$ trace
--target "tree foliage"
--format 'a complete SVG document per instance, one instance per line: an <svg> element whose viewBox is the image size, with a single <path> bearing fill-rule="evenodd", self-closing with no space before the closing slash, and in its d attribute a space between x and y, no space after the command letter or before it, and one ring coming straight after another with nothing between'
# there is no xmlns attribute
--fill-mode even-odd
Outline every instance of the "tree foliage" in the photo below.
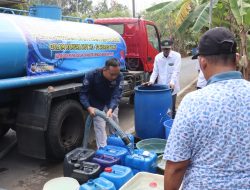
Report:
<svg viewBox="0 0 250 190"><path fill-rule="evenodd" d="M200 35L205 32L208 28L209 22L209 14L210 0L175 0L171 2L167 1L163 3L155 5L147 10L145 17L147 18L153 15L152 19L153 18L157 18L164 19L157 22L159 24L163 23L163 25L159 27L165 31L169 31L169 26L171 28L171 32L163 32L163 34L167 33L169 37L172 36L179 41L185 42L184 47L180 42L180 49L185 49L189 46L191 41L197 41ZM249 40L248 35L250 28L250 0L213 0L214 6L213 5L212 27L223 26L228 28L235 33L239 43L238 44L240 48L240 52L242 56L241 65L243 72L244 76L247 78L250 71L248 49L250 49L248 41ZM172 23L170 25L165 23Z"/></svg>
<svg viewBox="0 0 250 190"><path fill-rule="evenodd" d="M96 8L94 12L95 12L94 17L97 18L104 18L121 17L129 17L130 15L128 7L118 3L117 1L111 1L111 4L109 8L107 5L107 4L106 0L103 0L103 2L99 4Z"/></svg>
<svg viewBox="0 0 250 190"><path fill-rule="evenodd" d="M89 17L89 16L94 18L113 17L119 17L130 16L129 10L128 7L118 3L116 0L112 0L110 6L108 6L108 4L107 0L102 0L98 5L94 6L92 0L29 0L29 5L41 4L44 5L56 5L62 8L63 14L69 16L69 15L74 16L83 17L81 18Z"/></svg>

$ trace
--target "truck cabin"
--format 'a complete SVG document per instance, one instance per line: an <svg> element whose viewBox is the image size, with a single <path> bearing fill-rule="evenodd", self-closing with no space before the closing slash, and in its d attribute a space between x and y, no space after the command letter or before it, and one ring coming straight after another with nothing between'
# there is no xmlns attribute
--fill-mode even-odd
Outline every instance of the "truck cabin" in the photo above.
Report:
<svg viewBox="0 0 250 190"><path fill-rule="evenodd" d="M104 25L111 28L116 31L122 36L125 41L127 46L126 65L129 70L136 71L143 71L151 73L153 69L153 65L155 56L161 51L160 46L160 37L159 32L157 28L153 22L138 18L108 18L106 19L96 19L94 24L99 24Z"/></svg>

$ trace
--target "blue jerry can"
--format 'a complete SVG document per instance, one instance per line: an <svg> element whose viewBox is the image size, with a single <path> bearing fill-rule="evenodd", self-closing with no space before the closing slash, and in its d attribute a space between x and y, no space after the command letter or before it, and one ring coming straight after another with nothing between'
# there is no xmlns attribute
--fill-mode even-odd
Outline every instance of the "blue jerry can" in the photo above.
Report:
<svg viewBox="0 0 250 190"><path fill-rule="evenodd" d="M101 167L103 171L106 167L110 167L117 164L120 164L121 160L120 162L120 158L115 157L108 155L95 155L95 156L92 161L92 162L97 163L101 166Z"/></svg>
<svg viewBox="0 0 250 190"><path fill-rule="evenodd" d="M123 147L129 150L127 146L125 144L120 137L114 134L113 134L109 136L108 135L107 141L107 145L111 145L121 147ZM131 144L135 145L134 144L134 136L132 134L128 134L129 140L130 138Z"/></svg>
<svg viewBox="0 0 250 190"><path fill-rule="evenodd" d="M112 156L118 158L120 158L121 162L121 163L123 166L125 162L125 158L128 153L128 150L126 148L120 147L109 145L106 146L96 151L96 155L107 155Z"/></svg>
<svg viewBox="0 0 250 190"><path fill-rule="evenodd" d="M86 183L82 185L81 185L79 190L98 190L102 189L109 190L116 190L116 189L113 183L110 181L102 177L99 177L99 178L92 180L90 180Z"/></svg>
<svg viewBox="0 0 250 190"><path fill-rule="evenodd" d="M125 166L130 167L135 175L137 173L143 171L152 173L156 173L157 165L157 154L152 152L146 151L140 149L136 149L135 151L134 149L134 154L130 155L127 155L125 161Z"/></svg>
<svg viewBox="0 0 250 190"><path fill-rule="evenodd" d="M133 173L131 169L127 167L118 165L115 165L110 168L105 168L105 171L100 174L100 177L103 177L114 183L116 189L120 189L123 185L133 177Z"/></svg>

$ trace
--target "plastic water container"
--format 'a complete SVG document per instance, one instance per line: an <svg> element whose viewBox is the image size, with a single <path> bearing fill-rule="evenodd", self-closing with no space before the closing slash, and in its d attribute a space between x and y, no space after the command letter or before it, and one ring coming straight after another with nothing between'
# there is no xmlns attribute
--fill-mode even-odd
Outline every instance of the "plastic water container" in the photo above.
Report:
<svg viewBox="0 0 250 190"><path fill-rule="evenodd" d="M128 150L126 148L114 146L110 145L108 145L106 146L101 148L96 151L96 155L109 155L120 159L121 160L121 164L124 165L125 161L126 154L127 156L128 154Z"/></svg>
<svg viewBox="0 0 250 190"><path fill-rule="evenodd" d="M114 134L113 134L109 136L108 136L107 140L107 144L110 145L121 147L123 147L127 149L129 148L125 145L125 144L120 137ZM132 134L128 134L128 136L132 144L134 145L134 136Z"/></svg>
<svg viewBox="0 0 250 190"><path fill-rule="evenodd" d="M60 178L55 178L45 183L44 187L43 185L43 190L78 190L80 186L78 182L75 179L67 177L58 177Z"/></svg>
<svg viewBox="0 0 250 190"><path fill-rule="evenodd" d="M99 177L99 178L92 180L90 180L86 183L82 185L81 185L79 190L116 190L116 189L113 183L106 179L102 177Z"/></svg>
<svg viewBox="0 0 250 190"><path fill-rule="evenodd" d="M114 165L121 164L120 158L115 157L107 155L95 155L95 156L92 161L92 162L97 163L101 166L101 167L103 171L106 167L110 167Z"/></svg>
<svg viewBox="0 0 250 190"><path fill-rule="evenodd" d="M55 19L56 20L61 20L62 16L62 11L59 7L55 6L36 5L32 6L31 6L29 10L29 16L31 16L43 18Z"/></svg>
<svg viewBox="0 0 250 190"><path fill-rule="evenodd" d="M157 154L152 152L136 149L132 155L127 155L125 161L125 166L130 167L135 175L137 172L143 171L147 172L156 173L157 167Z"/></svg>
<svg viewBox="0 0 250 190"><path fill-rule="evenodd" d="M164 124L165 132L165 137L167 140L170 133L174 120L173 119L169 119L169 120L164 121L163 126Z"/></svg>
<svg viewBox="0 0 250 190"><path fill-rule="evenodd" d="M75 164L75 168L72 173L71 176L71 177L75 179L81 184L85 183L86 182L90 179L93 179L98 177L102 170L100 165L96 163L84 162L83 160L83 162Z"/></svg>
<svg viewBox="0 0 250 190"><path fill-rule="evenodd" d="M74 166L76 163L79 163L83 161L91 161L93 158L95 154L95 151L90 149L78 148L75 149L71 151L72 152L67 153L64 159L64 163L63 168L64 176L69 177L70 177L74 169L75 169Z"/></svg>
<svg viewBox="0 0 250 190"><path fill-rule="evenodd" d="M105 171L101 173L100 177L103 177L114 183L116 189L120 189L120 187L126 183L129 180L133 177L133 174L131 169L127 167L118 165L115 165L110 168L105 168Z"/></svg>
<svg viewBox="0 0 250 190"><path fill-rule="evenodd" d="M122 190L163 190L164 188L164 177L163 175L153 174L145 172L139 172L130 180L119 189Z"/></svg>
<svg viewBox="0 0 250 190"><path fill-rule="evenodd" d="M154 85L150 86L139 86L135 88L135 127L136 135L142 139L153 138L165 138L164 128L162 124L172 104L172 97L170 88L164 85Z"/></svg>

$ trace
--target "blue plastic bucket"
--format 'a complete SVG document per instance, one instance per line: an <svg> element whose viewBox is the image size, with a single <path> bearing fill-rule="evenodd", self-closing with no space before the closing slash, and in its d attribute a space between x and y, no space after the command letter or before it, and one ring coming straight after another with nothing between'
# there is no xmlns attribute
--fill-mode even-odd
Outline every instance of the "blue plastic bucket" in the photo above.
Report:
<svg viewBox="0 0 250 190"><path fill-rule="evenodd" d="M166 120L163 124L165 129L165 137L167 140L170 133L173 123L174 120L172 119L168 119L170 120Z"/></svg>

